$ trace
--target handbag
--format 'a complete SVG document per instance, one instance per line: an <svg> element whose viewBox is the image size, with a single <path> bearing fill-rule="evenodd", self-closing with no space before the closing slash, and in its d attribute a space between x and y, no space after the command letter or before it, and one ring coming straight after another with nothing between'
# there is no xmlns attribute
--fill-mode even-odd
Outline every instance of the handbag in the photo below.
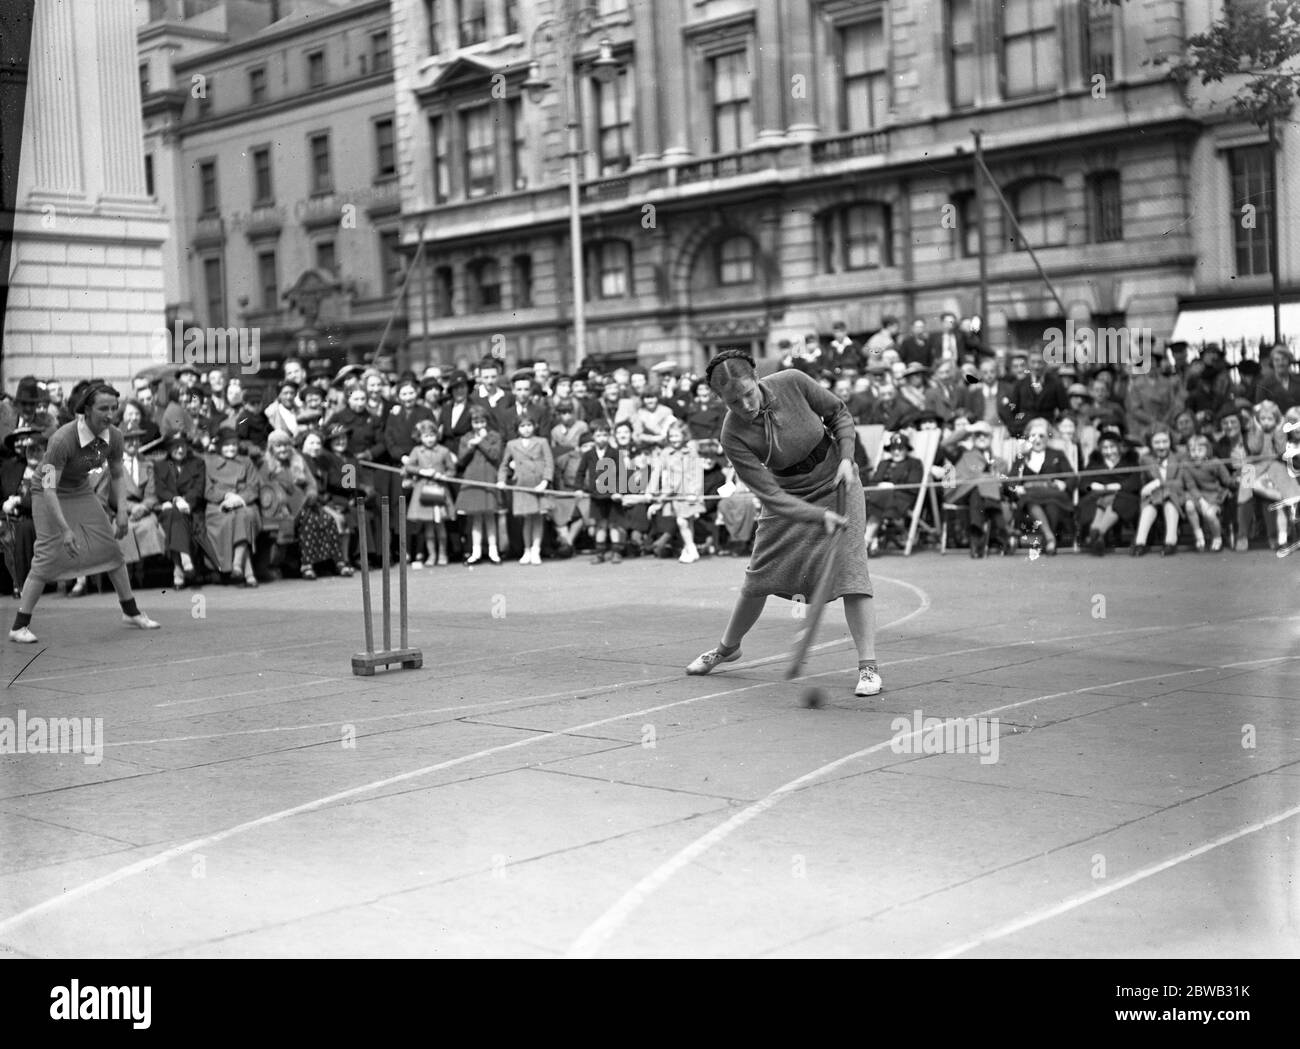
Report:
<svg viewBox="0 0 1300 1049"><path fill-rule="evenodd" d="M438 481L426 481L420 486L419 497L420 505L434 507L447 505L447 487Z"/></svg>

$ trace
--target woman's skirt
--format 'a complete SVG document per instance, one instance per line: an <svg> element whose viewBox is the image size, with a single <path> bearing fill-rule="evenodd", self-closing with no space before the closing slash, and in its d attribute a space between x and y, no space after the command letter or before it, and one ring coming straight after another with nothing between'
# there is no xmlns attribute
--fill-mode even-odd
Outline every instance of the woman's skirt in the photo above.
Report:
<svg viewBox="0 0 1300 1049"><path fill-rule="evenodd" d="M1024 493L1017 497L1017 511L1027 511L1030 506L1055 507L1066 512L1074 512L1074 501L1072 493L1064 491L1052 484L1039 482L1026 485Z"/></svg>
<svg viewBox="0 0 1300 1049"><path fill-rule="evenodd" d="M417 480L408 496L407 520L415 522L444 523L453 518L457 514L451 486L425 480ZM444 505L426 505L421 502L420 495L427 488L440 489L444 494Z"/></svg>
<svg viewBox="0 0 1300 1049"><path fill-rule="evenodd" d="M847 527L828 537L822 519L806 522L769 513L765 508L757 521L753 549L742 590L746 596L773 595L789 599L810 599L828 568L834 543L840 550L835 578L830 585L828 601L847 595L872 595L865 539L866 518L864 494L859 480L855 474L844 488L844 513L848 520ZM840 459L830 453L809 474L776 480L788 494L826 510L838 510L836 479Z"/></svg>
<svg viewBox="0 0 1300 1049"><path fill-rule="evenodd" d="M456 494L455 506L457 514L461 516L476 514L495 514L500 507L499 495L495 490L482 488L475 486L463 485Z"/></svg>
<svg viewBox="0 0 1300 1049"><path fill-rule="evenodd" d="M336 562L341 559L339 531L334 520L322 506L303 507L296 520L296 529L298 538L301 564L305 566L326 562Z"/></svg>
<svg viewBox="0 0 1300 1049"><path fill-rule="evenodd" d="M72 495L59 493L57 497L67 524L77 534L77 548L75 556L69 556L64 548L61 531L44 495L34 496L32 500L36 539L30 573L47 582L80 577L111 571L124 565L124 557L114 533L112 524L99 499L92 491Z"/></svg>
<svg viewBox="0 0 1300 1049"><path fill-rule="evenodd" d="M1097 509L1112 509L1124 524L1133 525L1136 521L1139 509L1139 500L1137 495L1127 491L1113 492L1099 492L1091 491L1081 495L1076 519L1082 529L1090 528Z"/></svg>
<svg viewBox="0 0 1300 1049"><path fill-rule="evenodd" d="M511 511L513 515L518 516L541 514L544 509L542 496L526 492L512 491L511 496Z"/></svg>
<svg viewBox="0 0 1300 1049"><path fill-rule="evenodd" d="M248 543L251 550L255 545L260 526L260 514L254 506L246 506L225 512L215 505L207 507L205 524L208 538L217 557L219 570L223 573L231 573L233 566L234 547L240 543Z"/></svg>

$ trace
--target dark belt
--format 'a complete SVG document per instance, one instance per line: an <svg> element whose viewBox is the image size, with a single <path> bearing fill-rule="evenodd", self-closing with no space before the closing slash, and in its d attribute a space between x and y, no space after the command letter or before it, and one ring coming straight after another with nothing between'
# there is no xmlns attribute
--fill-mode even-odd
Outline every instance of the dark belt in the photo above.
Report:
<svg viewBox="0 0 1300 1049"><path fill-rule="evenodd" d="M804 460L782 469L773 469L772 473L779 477L788 477L804 475L816 468L825 458L835 443L829 435L824 433L822 439L809 455Z"/></svg>

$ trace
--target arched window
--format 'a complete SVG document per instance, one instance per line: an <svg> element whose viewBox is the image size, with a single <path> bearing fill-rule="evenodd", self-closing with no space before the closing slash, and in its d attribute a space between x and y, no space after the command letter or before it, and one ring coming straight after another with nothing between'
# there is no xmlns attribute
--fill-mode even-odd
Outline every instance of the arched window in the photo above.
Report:
<svg viewBox="0 0 1300 1049"><path fill-rule="evenodd" d="M856 203L825 213L821 219L824 272L835 273L892 266L890 209L887 205L874 203Z"/></svg>
<svg viewBox="0 0 1300 1049"><path fill-rule="evenodd" d="M1022 183L1011 192L1012 207L1025 239L1035 248L1058 246L1066 244L1066 203L1063 185L1057 178L1042 178ZM1025 243L1020 239L1015 237L1015 250L1025 250Z"/></svg>
<svg viewBox="0 0 1300 1049"><path fill-rule="evenodd" d="M754 268L755 254L753 242L746 236L741 235L730 237L720 242L716 248L716 271L717 283L724 286L751 283L754 279Z"/></svg>

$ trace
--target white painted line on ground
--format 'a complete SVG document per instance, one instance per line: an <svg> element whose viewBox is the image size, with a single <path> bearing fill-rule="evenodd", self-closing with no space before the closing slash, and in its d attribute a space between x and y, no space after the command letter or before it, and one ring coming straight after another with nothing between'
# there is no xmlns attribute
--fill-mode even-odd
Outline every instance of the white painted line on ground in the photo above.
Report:
<svg viewBox="0 0 1300 1049"><path fill-rule="evenodd" d="M210 847L235 836L349 799L449 768L526 746L551 740L630 718L639 718L664 710L771 686L782 682L763 681L723 691L671 702L513 741L338 792L328 796L275 812L167 850L66 890L58 896L48 898L0 921L0 937L27 920L84 898L138 874L146 872L187 854ZM909 620L917 614L915 610L877 629L885 630ZM928 595L910 584L902 584L921 595L923 607L931 607ZM781 657L768 657L753 663L771 662ZM679 674L664 680L680 680Z"/></svg>
<svg viewBox="0 0 1300 1049"><path fill-rule="evenodd" d="M636 910L678 872L743 826L772 808L798 789L853 761L890 747L905 737L893 736L889 739L851 753L807 773L779 787L758 801L748 806L688 845L643 878L582 932L566 952L566 958L592 958L616 934ZM1300 657L1273 657L1264 659L1182 671L1166 672L1063 691L999 706L970 716L983 717L1035 703L1077 695L1100 688L1109 688L1166 678L1296 659ZM912 732L906 738L919 734Z"/></svg>
<svg viewBox="0 0 1300 1049"><path fill-rule="evenodd" d="M1299 815L1300 805L1296 805L1280 813L1219 837L1183 853L1139 870L1115 881L1029 914L1021 918L994 928L974 938L947 948L932 957L939 959L952 958L983 946L995 940L1011 935L1060 916L1103 897L1244 837Z"/></svg>

